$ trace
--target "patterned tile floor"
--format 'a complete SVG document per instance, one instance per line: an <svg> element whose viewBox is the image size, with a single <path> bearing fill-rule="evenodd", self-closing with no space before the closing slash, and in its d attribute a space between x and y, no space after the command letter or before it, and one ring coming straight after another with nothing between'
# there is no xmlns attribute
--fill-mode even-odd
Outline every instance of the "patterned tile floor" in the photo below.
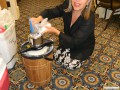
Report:
<svg viewBox="0 0 120 90"><path fill-rule="evenodd" d="M116 87L120 86L120 25L120 18L114 20L114 18L113 17L113 21L104 32L103 28L104 28L106 24L106 20L100 19L96 14L95 24L96 22L95 32L96 42L95 49L90 59L83 63L83 65L81 68L74 71L66 70L63 68L58 64L54 62L53 63L52 74L52 78L51 82L48 83L48 85L44 86L44 90L105 90L104 86L105 87ZM29 28L28 17L37 17L41 11L45 9L46 8L50 8L55 6L63 2L63 0L22 0L18 3L20 10L20 19L16 21L16 30L18 47L18 51L21 44L27 40L27 36L29 35ZM9 90L42 90L41 87L35 86L29 82L26 76L25 68L22 62L22 58L19 54L19 59L16 63L13 69L9 70L10 80L10 86ZM57 28L62 31L63 29L63 23L61 18L57 18L50 20L50 23ZM57 41L58 39L55 35L51 34L46 34L45 33L44 38L50 38L54 40L55 42L54 46L57 47L58 43Z"/></svg>

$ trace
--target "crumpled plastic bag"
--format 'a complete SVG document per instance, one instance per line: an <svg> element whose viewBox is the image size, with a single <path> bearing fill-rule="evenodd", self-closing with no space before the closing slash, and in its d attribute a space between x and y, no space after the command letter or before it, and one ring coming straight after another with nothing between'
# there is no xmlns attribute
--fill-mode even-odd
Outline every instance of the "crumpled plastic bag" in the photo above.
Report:
<svg viewBox="0 0 120 90"><path fill-rule="evenodd" d="M50 26L51 28L51 24L48 22L48 18L46 18L42 20L41 23L38 23L33 26L34 32L29 35L35 39L39 38L39 36L40 38L46 29L47 31L46 26Z"/></svg>
<svg viewBox="0 0 120 90"><path fill-rule="evenodd" d="M15 21L10 11L6 9L2 9L4 10L0 10L0 26L4 26L2 27L8 26L8 27Z"/></svg>

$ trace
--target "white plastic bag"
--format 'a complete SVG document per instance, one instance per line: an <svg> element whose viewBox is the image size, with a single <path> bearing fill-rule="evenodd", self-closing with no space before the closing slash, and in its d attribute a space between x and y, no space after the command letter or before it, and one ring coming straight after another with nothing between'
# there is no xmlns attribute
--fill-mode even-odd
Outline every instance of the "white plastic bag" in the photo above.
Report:
<svg viewBox="0 0 120 90"><path fill-rule="evenodd" d="M40 38L38 37L42 36L42 34L43 34L46 29L47 31L46 26L50 26L51 28L51 24L48 22L48 18L44 18L46 19L43 19L41 23L38 23L33 26L34 28L35 33L33 34L31 34L29 35L35 39Z"/></svg>
<svg viewBox="0 0 120 90"><path fill-rule="evenodd" d="M37 29L38 33L43 34L46 29L47 31L46 26L50 26L51 28L51 24L48 22L48 18L44 18L46 19L43 19L41 23L36 24L33 26Z"/></svg>
<svg viewBox="0 0 120 90"><path fill-rule="evenodd" d="M6 9L4 9L0 11L0 26L3 27L7 26L8 27L4 29L7 29L2 33L0 33L0 52L1 56L6 64L8 69L14 68L13 67L16 62L17 58L13 56L15 56L17 52L17 45L16 36L15 25L15 21L12 17L11 13Z"/></svg>
<svg viewBox="0 0 120 90"><path fill-rule="evenodd" d="M0 26L4 26L3 27L7 26L8 27L15 21L11 14L9 10L5 9L1 10L0 11Z"/></svg>

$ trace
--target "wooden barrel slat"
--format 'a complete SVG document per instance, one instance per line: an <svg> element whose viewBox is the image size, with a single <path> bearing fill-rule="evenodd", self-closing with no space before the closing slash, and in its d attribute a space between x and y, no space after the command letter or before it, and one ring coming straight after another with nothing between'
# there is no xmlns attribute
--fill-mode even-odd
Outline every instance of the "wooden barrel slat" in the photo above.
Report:
<svg viewBox="0 0 120 90"><path fill-rule="evenodd" d="M31 60L33 59L24 58L23 56L23 63L25 67L26 74L30 82L34 84L35 85L39 86L43 86L47 84L49 83L47 82L50 82L52 75L52 62L50 61L45 60L44 58L37 59ZM50 59L52 56L52 54L50 54L49 57Z"/></svg>

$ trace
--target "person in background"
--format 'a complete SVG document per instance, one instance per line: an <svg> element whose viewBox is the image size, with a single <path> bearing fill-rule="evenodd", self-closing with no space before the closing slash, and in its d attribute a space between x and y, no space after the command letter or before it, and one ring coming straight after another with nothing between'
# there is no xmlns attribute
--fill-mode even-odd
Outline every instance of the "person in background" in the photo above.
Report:
<svg viewBox="0 0 120 90"><path fill-rule="evenodd" d="M41 21L45 18L48 18L48 20L59 17L63 17L64 27L64 32L60 32L59 30L54 27L45 27L48 29L43 33L53 33L57 35L59 39L59 46L54 54L54 61L55 59L57 63L61 63L65 68L69 69L74 70L81 67L83 61L84 61L90 57L93 52L95 44L94 28L95 26L94 14L91 9L92 5L92 0L65 0L64 3L51 9L45 9L36 19L35 17L31 18L33 20L33 24L37 23Z"/></svg>

